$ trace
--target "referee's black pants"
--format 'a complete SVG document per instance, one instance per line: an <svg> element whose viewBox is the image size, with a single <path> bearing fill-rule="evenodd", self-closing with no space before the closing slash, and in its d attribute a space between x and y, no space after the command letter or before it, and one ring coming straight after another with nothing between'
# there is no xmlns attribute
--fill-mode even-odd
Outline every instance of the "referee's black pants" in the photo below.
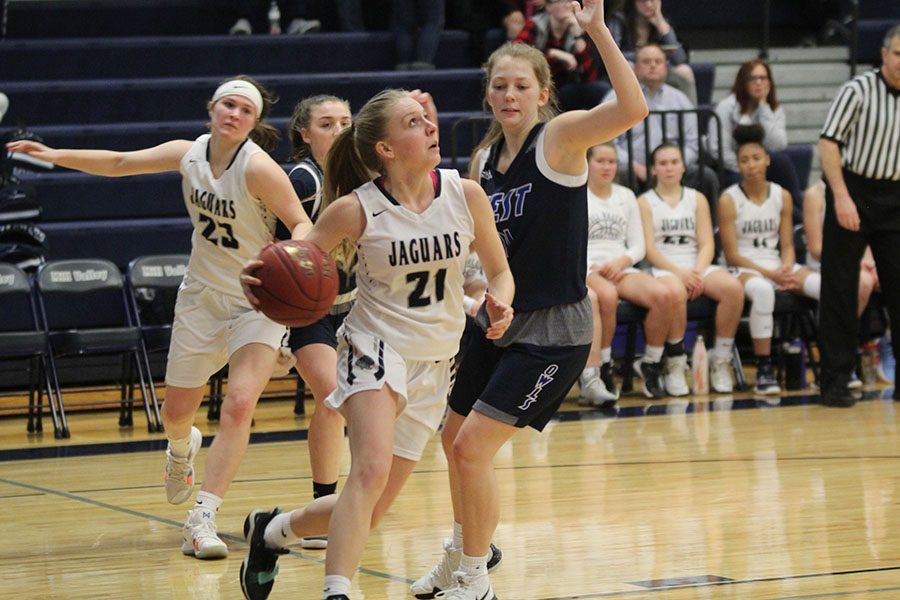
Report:
<svg viewBox="0 0 900 600"><path fill-rule="evenodd" d="M826 209L823 230L822 269L822 286L820 300L819 340L822 360L822 378L823 390L846 390L846 384L856 361L859 323L857 313L860 261L868 244L871 248L876 265L883 298L891 321L892 340L900 340L900 182L868 179L844 170L844 178L851 197L856 205L860 219L860 230L855 232L845 229L838 224L834 208L834 197L830 187L826 187Z"/></svg>

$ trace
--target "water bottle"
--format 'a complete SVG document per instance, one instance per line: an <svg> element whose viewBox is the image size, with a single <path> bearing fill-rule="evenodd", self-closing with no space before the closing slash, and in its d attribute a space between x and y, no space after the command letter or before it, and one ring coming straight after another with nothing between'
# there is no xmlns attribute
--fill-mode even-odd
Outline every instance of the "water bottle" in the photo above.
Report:
<svg viewBox="0 0 900 600"><path fill-rule="evenodd" d="M877 379L877 375L878 343L874 341L869 341L864 344L861 359L861 370L860 377L865 385L876 383Z"/></svg>
<svg viewBox="0 0 900 600"><path fill-rule="evenodd" d="M692 392L696 395L704 395L709 393L709 369L707 352L704 341L703 336L699 334L693 348L691 360L692 370Z"/></svg>
<svg viewBox="0 0 900 600"><path fill-rule="evenodd" d="M270 34L281 34L280 20L281 16L279 8L276 2L274 0L270 3L270 7L268 13L268 18L270 26Z"/></svg>

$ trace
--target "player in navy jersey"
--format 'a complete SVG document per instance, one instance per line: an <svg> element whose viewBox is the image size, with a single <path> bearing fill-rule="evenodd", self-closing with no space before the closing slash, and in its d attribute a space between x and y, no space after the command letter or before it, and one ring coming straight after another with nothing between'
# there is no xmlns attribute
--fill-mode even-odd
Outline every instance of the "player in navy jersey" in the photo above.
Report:
<svg viewBox="0 0 900 600"><path fill-rule="evenodd" d="M486 100L495 115L490 130L473 155L469 176L481 182L493 205L496 225L505 246L517 288L514 304L516 318L501 340L473 340L461 364L441 438L448 461L454 512L454 545L445 552L437 568L411 586L414 596L430 599L441 589L448 600L491 600L495 598L487 574L490 542L499 519L499 498L492 462L497 451L521 427L530 426L540 430L547 424L584 367L591 345L592 315L585 284L587 269L587 148L617 136L644 118L648 111L639 84L603 21L603 0L586 0L569 4L579 24L598 49L616 93L616 99L585 111L570 111L552 118L553 92L548 62L540 51L522 44L506 44L491 54L486 67Z"/></svg>
<svg viewBox="0 0 900 600"><path fill-rule="evenodd" d="M98 150L55 150L34 142L17 142L11 148L63 166L103 176L120 176L171 171L181 171L185 203L195 228L188 271L179 289L166 372L166 391L162 414L168 442L165 487L168 500L175 505L189 500L195 479L193 463L202 443L201 432L191 424L203 398L207 379L227 363L229 367L228 388L223 402L219 429L207 456L202 488L183 528L182 553L200 558L220 558L228 555L227 545L216 535L216 513L246 451L254 408L272 372L286 329L252 308L242 293L239 277L243 265L274 239L276 220L282 221L297 240L311 227L285 172L266 152L277 143L276 130L263 121L273 104L269 93L252 79L241 76L222 82L208 103L209 132L194 141L174 140L152 148L131 152L113 152Z"/></svg>
<svg viewBox="0 0 900 600"><path fill-rule="evenodd" d="M512 320L513 281L486 194L474 181L462 180L454 170L434 170L441 160L434 106L428 94L386 89L364 105L350 128L339 135L327 157L323 203L327 204L307 239L330 252L339 246L338 260L345 268L356 253L358 296L339 331L337 387L325 402L347 419L352 465L342 493L320 497L302 509L287 512L257 510L248 515L244 529L251 550L241 569L242 590L249 600L268 598L274 582L277 558L296 538L329 533L323 599L348 600L351 580L358 567L371 526L377 524L401 489L444 416L451 379L451 369L465 321L463 290L465 264L471 247L479 255L489 284L484 307L491 321L485 336L499 340ZM244 271L244 284L256 284L251 262ZM245 286L250 302L257 301Z"/></svg>
<svg viewBox="0 0 900 600"><path fill-rule="evenodd" d="M336 388L337 346L336 333L350 308L356 293L354 276L351 268L339 270L340 281L338 295L328 314L317 322L304 327L291 328L288 344L296 359L296 368L307 386L311 389L315 402L315 410L309 422L308 442L314 498L334 493L337 487L343 438L344 421L340 414L325 405L324 400ZM315 222L324 207L322 201L323 174L321 168L335 139L351 122L351 113L348 101L329 95L317 95L303 100L297 104L288 126L289 137L292 145L292 159L298 163L288 174L307 215ZM327 547L327 537L321 536L301 539L301 547L308 549L319 549ZM276 237L283 239L290 237L286 228L280 227L276 231Z"/></svg>

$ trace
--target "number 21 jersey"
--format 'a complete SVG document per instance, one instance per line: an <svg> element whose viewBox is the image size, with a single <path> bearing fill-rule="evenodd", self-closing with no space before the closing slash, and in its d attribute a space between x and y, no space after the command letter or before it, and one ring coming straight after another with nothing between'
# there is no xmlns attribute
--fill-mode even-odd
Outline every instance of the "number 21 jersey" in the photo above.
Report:
<svg viewBox="0 0 900 600"><path fill-rule="evenodd" d="M444 360L456 354L465 322L462 299L465 263L474 237L474 224L458 174L448 169L435 172L435 199L425 211L418 214L404 207L376 180L357 188L356 193L365 212L366 226L357 243L357 300L345 321L346 328L371 334L383 340L406 360Z"/></svg>

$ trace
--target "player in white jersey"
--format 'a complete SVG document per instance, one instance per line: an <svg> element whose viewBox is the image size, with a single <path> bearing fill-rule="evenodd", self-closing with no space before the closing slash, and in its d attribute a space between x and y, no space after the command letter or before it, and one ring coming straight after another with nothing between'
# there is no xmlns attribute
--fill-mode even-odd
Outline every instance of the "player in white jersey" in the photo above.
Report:
<svg viewBox="0 0 900 600"><path fill-rule="evenodd" d="M663 345L668 336L674 307L669 292L660 282L634 267L645 257L645 244L640 213L634 194L630 189L613 183L618 168L616 148L612 142L593 146L588 152L588 273L586 281L594 315L594 328L591 349L585 368L579 379L582 397L593 404L610 408L618 396L613 377L611 348L616 329L617 308L620 298L647 309L644 325L644 334L647 344L644 356L635 366L635 371L642 377L644 394L651 398L665 397L662 373Z"/></svg>
<svg viewBox="0 0 900 600"><path fill-rule="evenodd" d="M470 246L478 252L488 280L486 307L491 323L486 337L498 340L512 321L513 282L488 198L475 182L460 179L456 171L434 170L440 160L434 104L426 93L387 90L376 95L359 111L353 124L336 139L327 159L324 204L328 205L307 239L330 251L341 245L339 256L345 264L358 250L357 298L339 333L337 389L325 401L347 419L351 452L351 469L342 493L318 498L304 508L289 512L257 510L248 515L244 529L251 551L241 568L243 595L252 600L266 599L273 587L277 557L298 537L329 533L323 599L348 600L351 580L357 568L371 527L377 524L402 487L442 419L451 381L451 365L464 326L463 273ZM254 283L251 264L244 276L245 283Z"/></svg>
<svg viewBox="0 0 900 600"><path fill-rule="evenodd" d="M182 172L184 200L194 226L190 264L178 294L166 375L166 390L162 416L168 441L165 485L168 501L176 504L189 500L195 478L193 462L203 442L200 430L191 425L202 400L208 378L227 363L229 367L228 388L222 406L219 430L208 453L202 488L184 526L182 552L200 558L226 557L228 548L216 535L215 515L246 451L254 407L272 372L286 329L254 310L243 295L239 279L242 266L272 240L277 218L299 239L312 227L285 173L254 140L266 147L277 141L275 130L263 122L271 106L271 95L260 84L242 75L220 84L207 105L210 132L193 141L173 140L152 148L131 152L114 152L99 150L55 150L33 142L21 142L14 148L62 166L104 176L120 176L171 171Z"/></svg>
<svg viewBox="0 0 900 600"><path fill-rule="evenodd" d="M764 133L759 126L742 126L735 129L734 136L738 145L737 154L742 181L726 189L718 203L719 232L724 255L728 264L736 269L747 299L751 302L749 323L754 353L758 364L755 391L764 394L776 394L780 392L771 359L771 342L776 289L818 299L821 279L819 274L795 263L792 217L792 201L789 193L778 185L767 180L766 174L769 158L762 141Z"/></svg>
<svg viewBox="0 0 900 600"><path fill-rule="evenodd" d="M744 302L742 287L736 278L723 268L711 264L716 251L709 204L702 192L682 185L685 168L680 148L673 144L662 144L651 153L651 171L656 185L638 199L643 222L648 261L652 264L652 272L670 291L679 310L673 313L673 320L666 346L666 389L671 396L686 395L689 391L685 378L687 359L684 349L683 337L687 322L686 302L704 295L717 302L715 318L716 342L710 354L711 362L710 384L716 392L729 393L734 390L732 380L734 339L741 316ZM677 338L670 337L673 332L682 334Z"/></svg>

